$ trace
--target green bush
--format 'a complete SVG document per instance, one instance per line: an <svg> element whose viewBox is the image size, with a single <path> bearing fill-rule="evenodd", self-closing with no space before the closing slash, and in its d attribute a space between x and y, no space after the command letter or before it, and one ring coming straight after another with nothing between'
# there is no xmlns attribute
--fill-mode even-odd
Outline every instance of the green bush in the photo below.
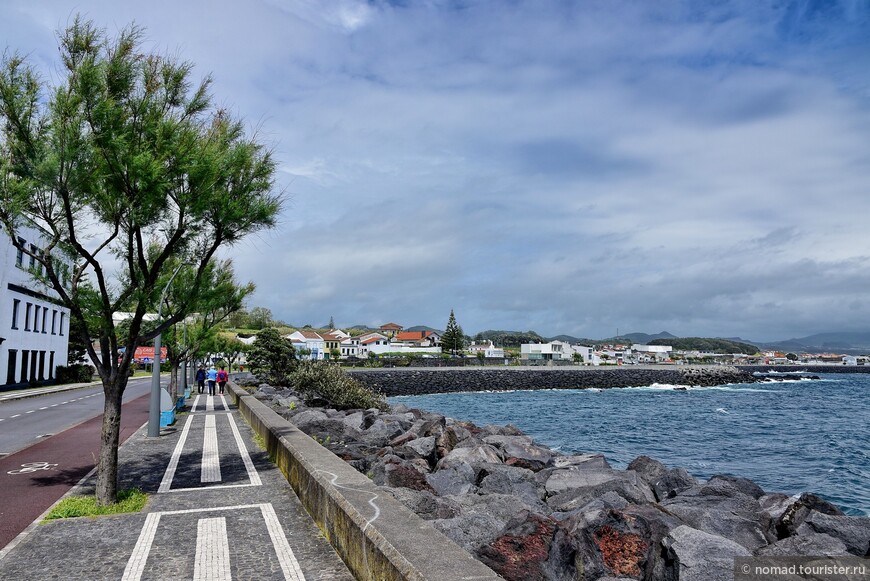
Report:
<svg viewBox="0 0 870 581"><path fill-rule="evenodd" d="M290 385L297 390L307 403L317 403L318 399L326 400L327 406L337 409L363 409L376 408L384 410L389 409L384 395L369 388L351 377L338 366L316 361L301 361L289 376Z"/></svg>
<svg viewBox="0 0 870 581"><path fill-rule="evenodd" d="M91 382L95 371L94 367L84 364L74 364L69 366L58 366L56 369L56 379L58 384L73 383L86 383Z"/></svg>
<svg viewBox="0 0 870 581"><path fill-rule="evenodd" d="M260 332L251 347L246 358L253 374L262 380L273 385L286 385L290 374L296 366L295 350L291 342L283 337L278 330L270 327Z"/></svg>

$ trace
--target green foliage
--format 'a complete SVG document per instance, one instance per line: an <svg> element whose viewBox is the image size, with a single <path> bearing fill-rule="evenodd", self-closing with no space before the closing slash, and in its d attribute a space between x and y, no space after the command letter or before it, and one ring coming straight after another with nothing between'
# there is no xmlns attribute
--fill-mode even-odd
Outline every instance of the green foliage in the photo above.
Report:
<svg viewBox="0 0 870 581"><path fill-rule="evenodd" d="M290 385L302 395L306 402L317 403L317 400L326 400L327 406L337 409L363 409L376 408L384 410L388 409L385 398L382 394L371 389L351 377L338 366L318 361L301 361L289 377Z"/></svg>
<svg viewBox="0 0 870 581"><path fill-rule="evenodd" d="M291 342L284 338L275 328L267 328L258 333L256 340L249 349L247 359L251 369L252 373L268 383L275 385L288 385L289 376L296 366L295 351Z"/></svg>
<svg viewBox="0 0 870 581"><path fill-rule="evenodd" d="M464 349L466 340L462 329L456 320L453 309L452 308L445 331L441 338L442 350L449 353L454 354L460 353Z"/></svg>
<svg viewBox="0 0 870 581"><path fill-rule="evenodd" d="M46 515L45 520L50 520L88 516L88 517L136 512L140 512L144 507L148 498L147 494L138 489L120 490L117 495L117 502L105 505L98 505L95 496L71 496L63 499Z"/></svg>
<svg viewBox="0 0 870 581"><path fill-rule="evenodd" d="M757 347L744 343L722 339L714 338L710 338L689 337L687 338L680 338L658 339L649 342L650 345L671 345L675 350L688 351L696 351L721 354L731 354L740 353L750 355L756 355L759 351Z"/></svg>
<svg viewBox="0 0 870 581"><path fill-rule="evenodd" d="M56 369L56 379L58 384L77 383L88 383L92 381L95 370L93 366L85 364L73 364L68 366L58 366Z"/></svg>
<svg viewBox="0 0 870 581"><path fill-rule="evenodd" d="M492 340L495 345L501 347L511 347L518 348L525 343L541 343L546 342L546 339L533 331L519 332L521 331L510 331L488 330L479 333L473 337L475 342L482 343L488 340Z"/></svg>

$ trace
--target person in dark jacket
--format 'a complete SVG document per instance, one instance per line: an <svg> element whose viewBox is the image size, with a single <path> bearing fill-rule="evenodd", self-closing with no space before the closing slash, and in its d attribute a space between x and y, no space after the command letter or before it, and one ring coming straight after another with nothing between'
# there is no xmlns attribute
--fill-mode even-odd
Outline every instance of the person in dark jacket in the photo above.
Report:
<svg viewBox="0 0 870 581"><path fill-rule="evenodd" d="M201 394L204 392L206 375L205 369L201 366L197 370L195 378L197 383L198 389L198 393Z"/></svg>

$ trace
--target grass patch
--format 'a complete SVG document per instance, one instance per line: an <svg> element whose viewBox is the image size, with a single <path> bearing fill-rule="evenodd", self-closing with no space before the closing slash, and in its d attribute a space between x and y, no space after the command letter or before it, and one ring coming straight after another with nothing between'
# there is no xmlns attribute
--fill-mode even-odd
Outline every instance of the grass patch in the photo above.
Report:
<svg viewBox="0 0 870 581"><path fill-rule="evenodd" d="M99 516L135 512L139 512L144 508L148 497L146 493L136 488L123 490L118 492L118 503L98 507L95 496L70 496L60 501L45 518L46 521L64 518L70 518L86 516Z"/></svg>

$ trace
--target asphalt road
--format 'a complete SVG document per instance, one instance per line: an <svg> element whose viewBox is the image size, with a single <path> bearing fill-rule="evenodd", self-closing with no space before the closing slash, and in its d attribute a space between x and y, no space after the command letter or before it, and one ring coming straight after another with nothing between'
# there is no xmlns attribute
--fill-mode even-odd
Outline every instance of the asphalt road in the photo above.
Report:
<svg viewBox="0 0 870 581"><path fill-rule="evenodd" d="M9 401L0 402L0 457L6 456L103 413L104 398L101 385L68 391ZM138 378L130 381L124 395L123 401L128 402L150 392L151 378ZM168 378L163 378L162 384L166 385Z"/></svg>
<svg viewBox="0 0 870 581"><path fill-rule="evenodd" d="M16 451L0 457L0 530L0 550L5 546L71 488L94 467L99 450L103 407L102 387L88 387L55 394L49 394L0 404L0 440L10 446L19 446ZM150 377L131 381L125 393L122 415L120 440L121 444L148 420ZM54 435L41 437L45 430L53 431Z"/></svg>

